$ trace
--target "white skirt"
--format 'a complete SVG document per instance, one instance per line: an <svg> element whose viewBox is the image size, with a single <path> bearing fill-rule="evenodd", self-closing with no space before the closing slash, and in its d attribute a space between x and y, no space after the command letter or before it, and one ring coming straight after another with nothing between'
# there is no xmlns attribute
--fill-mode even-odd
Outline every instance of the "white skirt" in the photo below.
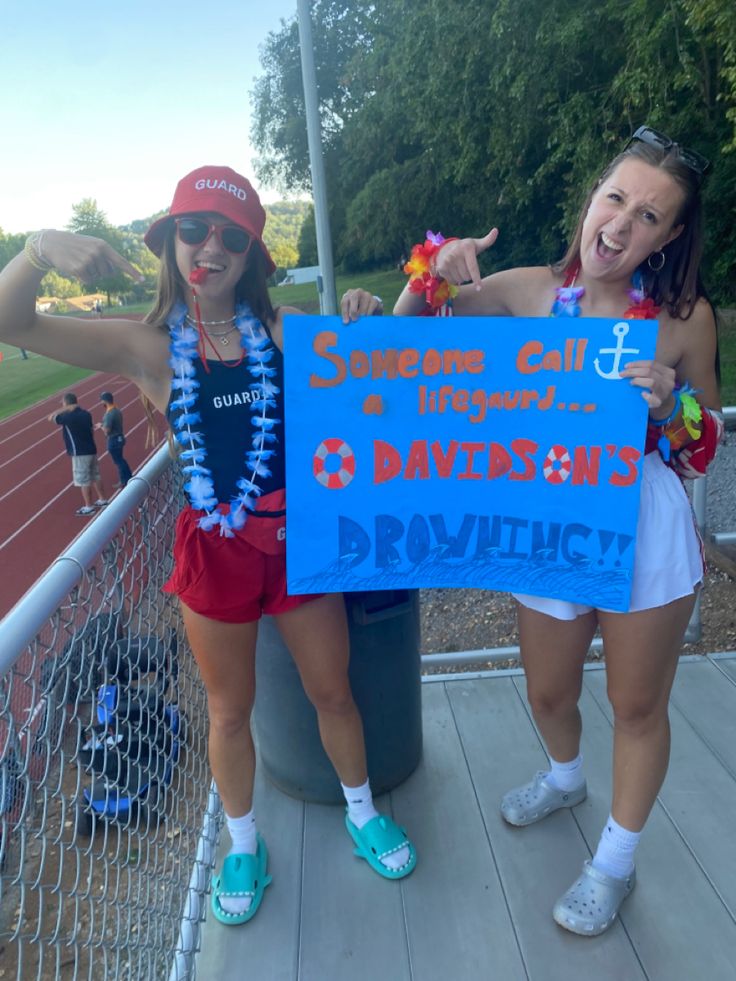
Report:
<svg viewBox="0 0 736 981"><path fill-rule="evenodd" d="M704 575L703 551L689 500L680 480L655 451L645 455L642 473L640 503L636 541L632 588L629 613L658 607L692 594ZM523 594L513 594L522 605L561 620L572 620L591 611L593 606Z"/></svg>

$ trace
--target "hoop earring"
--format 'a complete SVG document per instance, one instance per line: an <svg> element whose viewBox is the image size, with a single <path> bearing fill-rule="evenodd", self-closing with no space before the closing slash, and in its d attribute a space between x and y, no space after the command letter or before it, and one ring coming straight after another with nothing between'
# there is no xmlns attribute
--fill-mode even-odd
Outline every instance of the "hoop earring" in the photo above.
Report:
<svg viewBox="0 0 736 981"><path fill-rule="evenodd" d="M648 258L647 263L649 269L656 273L662 270L666 261L666 254L661 250L657 252L653 252ZM652 260L653 256L659 256L659 261L658 265L653 265Z"/></svg>

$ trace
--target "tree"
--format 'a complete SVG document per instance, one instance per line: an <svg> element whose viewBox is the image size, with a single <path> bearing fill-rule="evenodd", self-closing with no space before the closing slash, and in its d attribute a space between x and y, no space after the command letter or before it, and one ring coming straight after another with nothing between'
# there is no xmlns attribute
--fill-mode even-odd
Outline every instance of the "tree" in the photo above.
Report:
<svg viewBox="0 0 736 981"><path fill-rule="evenodd" d="M39 291L39 295L49 297L65 298L82 295L84 291L79 281L75 279L67 278L60 275L56 270L53 269L46 273L40 284Z"/></svg>
<svg viewBox="0 0 736 981"><path fill-rule="evenodd" d="M23 249L26 237L26 234L18 234L4 233L0 228L0 270L16 255Z"/></svg>
<svg viewBox="0 0 736 981"><path fill-rule="evenodd" d="M260 181L296 191L311 190L297 20L282 21L281 31L269 33L259 55L265 72L256 82L251 98L253 110L252 139L261 152L255 168ZM310 4L313 27L314 55L320 106L323 152L329 156L341 146L341 133L347 121L361 103L363 94L353 67L370 48L374 24L381 6L364 0L315 0Z"/></svg>
<svg viewBox="0 0 736 981"><path fill-rule="evenodd" d="M318 265L318 258L316 234L316 227L314 207L311 204L304 218L300 231L298 241L299 266L313 266Z"/></svg>
<svg viewBox="0 0 736 981"><path fill-rule="evenodd" d="M265 207L267 217L264 233L264 241L276 265L282 268L296 267L299 263L298 241L300 230L309 206L308 201L298 201L280 201Z"/></svg>
<svg viewBox="0 0 736 981"><path fill-rule="evenodd" d="M159 219L168 215L168 209L159 211L147 218L135 220L128 225L120 227L122 231L128 231L136 233L142 237L152 224Z"/></svg>
<svg viewBox="0 0 736 981"><path fill-rule="evenodd" d="M96 201L90 198L86 198L72 206L72 217L67 226L68 230L79 234L93 236L104 240L118 252L130 261L134 261L132 255L136 250L136 243L132 233L128 234L110 225L104 212L99 209ZM131 288L131 280L121 272L111 276L103 277L89 282L85 285L95 291L104 292L107 296L107 302L110 306L112 294L124 293Z"/></svg>
<svg viewBox="0 0 736 981"><path fill-rule="evenodd" d="M501 229L499 241L485 261L487 269L558 259L585 192L635 127L645 122L700 150L717 163L705 187L707 223L706 270L722 301L736 294L736 76L736 7L731 0L605 0L594 6L561 0L423 0L421 16L409 17L404 0L386 0L376 5L345 0L317 0L313 5L316 67L323 126L323 149L336 261L350 267L392 262L429 228L449 234L484 234L493 223ZM292 21L270 37L262 52L264 71L255 88L253 136L264 178L278 178L292 190L308 186L308 163L296 26Z"/></svg>
<svg viewBox="0 0 736 981"><path fill-rule="evenodd" d="M63 277L54 270L50 270L42 279L37 292L37 296L54 296L60 298L79 295L83 292L81 286L77 280ZM0 230L0 270L23 249L26 238L26 234L13 234L7 235Z"/></svg>
<svg viewBox="0 0 736 981"><path fill-rule="evenodd" d="M99 209L96 200L89 198L84 198L79 203L72 205L72 216L66 228L70 231L79 234L102 237L107 231L112 230L105 213Z"/></svg>
<svg viewBox="0 0 736 981"><path fill-rule="evenodd" d="M346 157L343 144L346 126L364 104L367 93L363 90L361 60L368 54L373 43L373 33L383 5L357 0L347 3L342 0L316 0L310 5L313 24L314 52L320 107L323 155L330 194L331 223L334 231L342 226L350 187L340 180L340 168ZM310 191L311 187L297 22L293 19L283 23L280 31L269 34L260 52L264 74L258 79L251 97L253 108L252 140L261 153L254 170L261 181L297 192ZM300 254L300 263L305 264L304 256Z"/></svg>

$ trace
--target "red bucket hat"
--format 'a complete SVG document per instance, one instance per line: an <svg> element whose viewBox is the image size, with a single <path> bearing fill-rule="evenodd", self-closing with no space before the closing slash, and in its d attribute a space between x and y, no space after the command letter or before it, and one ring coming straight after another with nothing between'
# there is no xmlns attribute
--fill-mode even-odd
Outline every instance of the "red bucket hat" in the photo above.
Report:
<svg viewBox="0 0 736 981"><path fill-rule="evenodd" d="M262 236L266 215L257 194L248 180L228 167L204 166L193 171L179 181L168 214L152 224L144 236L145 243L154 254L160 257L169 223L174 216L193 213L213 212L222 215L249 232L258 242L266 261L268 276L277 269L263 242Z"/></svg>

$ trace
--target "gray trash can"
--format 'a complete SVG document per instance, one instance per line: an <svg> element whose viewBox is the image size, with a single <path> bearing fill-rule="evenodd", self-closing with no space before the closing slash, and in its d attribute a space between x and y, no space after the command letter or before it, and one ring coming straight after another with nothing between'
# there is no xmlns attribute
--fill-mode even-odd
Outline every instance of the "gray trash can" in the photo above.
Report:
<svg viewBox="0 0 736 981"><path fill-rule="evenodd" d="M421 758L422 744L418 592L414 590L392 590L345 594L351 649L350 678L353 694L363 720L371 790L376 795L388 791L410 776ZM285 793L303 800L324 803L341 803L343 799L339 781L320 742L315 711L304 692L297 669L271 617L264 617L260 624L256 665L257 689L254 717L261 764L270 780Z"/></svg>

